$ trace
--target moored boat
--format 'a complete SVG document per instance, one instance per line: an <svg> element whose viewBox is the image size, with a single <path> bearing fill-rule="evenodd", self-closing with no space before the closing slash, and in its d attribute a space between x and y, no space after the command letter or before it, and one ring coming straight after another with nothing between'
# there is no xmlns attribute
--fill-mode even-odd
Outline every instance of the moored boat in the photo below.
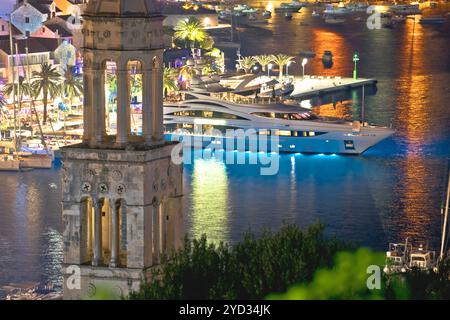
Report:
<svg viewBox="0 0 450 320"><path fill-rule="evenodd" d="M342 154L360 154L376 144L392 135L393 131L385 127L371 126L362 126L340 120L330 121L318 117L309 110L302 108L297 104L272 103L262 104L253 104L230 102L200 94L189 94L193 97L178 103L168 103L164 105L165 138L169 140L182 141L186 146L206 148L212 144L228 150L226 141L229 130L236 132L249 129L256 133L250 137L233 137L229 139L256 139L259 143L259 136L273 137L278 141L275 152ZM214 137L218 137L217 142Z"/></svg>
<svg viewBox="0 0 450 320"><path fill-rule="evenodd" d="M419 22L420 24L425 25L435 25L444 24L446 21L447 20L443 17L422 17Z"/></svg>

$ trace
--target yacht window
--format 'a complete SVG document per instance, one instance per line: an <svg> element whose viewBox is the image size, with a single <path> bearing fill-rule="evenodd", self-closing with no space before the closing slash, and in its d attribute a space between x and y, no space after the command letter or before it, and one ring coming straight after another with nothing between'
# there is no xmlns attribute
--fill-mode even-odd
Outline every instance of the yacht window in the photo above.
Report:
<svg viewBox="0 0 450 320"><path fill-rule="evenodd" d="M171 116L192 117L207 118L226 119L247 120L249 119L247 119L233 114L221 112L212 111L190 110L187 110L183 111L179 111L167 114L166 116Z"/></svg>
<svg viewBox="0 0 450 320"><path fill-rule="evenodd" d="M348 150L353 150L355 149L354 142L353 140L344 140L345 149Z"/></svg>
<svg viewBox="0 0 450 320"><path fill-rule="evenodd" d="M275 134L279 136L291 136L291 131L285 130L277 130Z"/></svg>

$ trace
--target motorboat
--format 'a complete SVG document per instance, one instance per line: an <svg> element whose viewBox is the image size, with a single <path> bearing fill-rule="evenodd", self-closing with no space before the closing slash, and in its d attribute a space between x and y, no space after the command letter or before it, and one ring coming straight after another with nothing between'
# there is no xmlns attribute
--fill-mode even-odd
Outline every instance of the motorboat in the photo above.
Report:
<svg viewBox="0 0 450 320"><path fill-rule="evenodd" d="M20 161L18 158L8 154L0 154L0 171L20 171Z"/></svg>
<svg viewBox="0 0 450 320"><path fill-rule="evenodd" d="M420 9L418 4L404 4L400 5L391 5L388 10L395 14L402 15L414 15L421 14L422 12Z"/></svg>
<svg viewBox="0 0 450 320"><path fill-rule="evenodd" d="M333 16L338 15L340 16L349 14L351 11L341 3L340 2L339 6L334 6L330 4L326 6L326 8L323 13L324 13L325 16Z"/></svg>
<svg viewBox="0 0 450 320"><path fill-rule="evenodd" d="M313 58L317 55L316 54L314 51L310 50L307 50L299 52L299 56L305 57L308 58Z"/></svg>
<svg viewBox="0 0 450 320"><path fill-rule="evenodd" d="M393 18L393 14L389 12L385 12L380 14L380 18L381 26L384 28L393 28L395 23L394 19Z"/></svg>
<svg viewBox="0 0 450 320"><path fill-rule="evenodd" d="M404 273L413 270L429 271L435 269L437 265L437 259L435 251L429 250L421 244L417 247L415 247L406 239L405 243L389 243L389 249L386 253L386 263L383 271L387 274Z"/></svg>
<svg viewBox="0 0 450 320"><path fill-rule="evenodd" d="M272 15L271 11L265 10L264 12L263 10L262 16L265 18L270 18Z"/></svg>
<svg viewBox="0 0 450 320"><path fill-rule="evenodd" d="M281 3L279 7L275 9L275 11L280 12L299 12L303 6L300 2L293 0L292 2L286 3Z"/></svg>
<svg viewBox="0 0 450 320"><path fill-rule="evenodd" d="M297 104L289 104L277 102L263 104L253 103L240 103L221 99L198 93L188 93L184 101L164 104L165 139L173 141L182 141L185 146L195 148L208 148L212 147L230 151L237 148L233 141L239 142L241 138L246 146L255 145L248 141L255 139L260 152L261 145L258 137L273 138L278 144L272 147L261 151L280 152L332 154L360 154L395 133L390 129L385 127L371 126L362 126L358 123L339 120L328 120L317 117L309 110L301 107ZM243 132L254 132L252 136L235 136L236 130ZM229 144L231 138L233 143Z"/></svg>
<svg viewBox="0 0 450 320"><path fill-rule="evenodd" d="M327 50L325 50L323 54L322 59L324 63L331 63L333 60L333 55L331 51Z"/></svg>
<svg viewBox="0 0 450 320"><path fill-rule="evenodd" d="M342 24L346 22L346 20L345 18L334 15L330 15L332 16L326 16L324 20L326 24Z"/></svg>
<svg viewBox="0 0 450 320"><path fill-rule="evenodd" d="M390 244L389 249L386 253L386 265L384 269L384 273L390 273L407 272L411 270L418 270L428 272L432 271L436 272L439 267L439 263L448 259L447 245L448 243L448 215L450 203L450 160L447 169L447 173L446 177L447 181L446 191L443 198L441 209L442 224L441 235L441 243L439 255L438 257L435 251L431 250L426 246L420 245L418 247L414 247L409 243L409 239L407 238L404 244Z"/></svg>
<svg viewBox="0 0 450 320"><path fill-rule="evenodd" d="M257 95L260 97L270 97L274 98L279 97L284 97L289 95L293 92L295 88L294 84L290 83L286 83L284 82L280 83L274 79L273 84L269 83L266 83L261 86L260 93Z"/></svg>
<svg viewBox="0 0 450 320"><path fill-rule="evenodd" d="M409 243L407 238L405 243L390 243L388 251L386 251L386 258L385 262L384 273L389 274L402 273L406 272L409 264L410 254L412 249Z"/></svg>
<svg viewBox="0 0 450 320"><path fill-rule="evenodd" d="M351 3L346 6L350 11L355 12L366 12L369 5L366 3Z"/></svg>
<svg viewBox="0 0 450 320"><path fill-rule="evenodd" d="M443 17L422 17L419 22L420 24L425 25L435 25L444 24L446 21L447 20Z"/></svg>

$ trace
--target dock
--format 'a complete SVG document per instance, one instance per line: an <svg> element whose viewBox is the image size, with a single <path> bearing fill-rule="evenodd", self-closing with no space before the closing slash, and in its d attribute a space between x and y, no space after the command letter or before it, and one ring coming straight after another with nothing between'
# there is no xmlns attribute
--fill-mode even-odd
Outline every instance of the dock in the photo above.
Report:
<svg viewBox="0 0 450 320"><path fill-rule="evenodd" d="M305 76L304 78L295 76L293 81L295 88L290 97L297 99L307 99L327 94L341 91L345 91L366 86L374 86L378 83L376 79L362 78L356 79L336 76Z"/></svg>

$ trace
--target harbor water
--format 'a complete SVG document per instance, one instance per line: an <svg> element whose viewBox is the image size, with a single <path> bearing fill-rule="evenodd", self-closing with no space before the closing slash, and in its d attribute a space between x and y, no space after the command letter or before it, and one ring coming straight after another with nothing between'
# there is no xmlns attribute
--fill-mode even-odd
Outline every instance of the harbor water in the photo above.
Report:
<svg viewBox="0 0 450 320"><path fill-rule="evenodd" d="M358 72L361 77L378 79L377 92L365 99L366 122L393 126L397 134L359 156L283 154L279 156L279 171L276 175L262 176L258 165L227 164L219 159L202 159L200 150L195 152L195 162L184 166L184 203L186 231L196 238L205 232L212 241L237 242L245 231L259 232L264 228L276 230L284 223L295 223L303 227L320 220L326 227L326 233L355 244L385 251L389 241L401 241L408 237L418 242L428 243L437 249L440 235L440 208L444 187L445 166L450 153L450 29L449 22L441 26L423 26L410 20L394 29L369 30L363 22L352 21L340 26L327 26L323 22L313 20L310 9L303 10L290 21L286 21L282 15L275 15L263 29L239 29L239 36L243 46L240 53L249 55L278 52L295 55L304 50L314 50L318 55L306 65L306 74L351 76L353 69L352 55L357 50L359 54ZM60 278L60 266L62 259L60 165L51 170L37 170L21 173L0 173L0 287L10 283L37 282L58 282ZM349 92L352 116L359 120L361 112L361 92ZM323 66L321 56L324 50L332 50L334 57L334 67L327 69ZM297 58L297 63L290 66L289 73L301 75L301 58ZM259 157L256 153L245 157Z"/></svg>

